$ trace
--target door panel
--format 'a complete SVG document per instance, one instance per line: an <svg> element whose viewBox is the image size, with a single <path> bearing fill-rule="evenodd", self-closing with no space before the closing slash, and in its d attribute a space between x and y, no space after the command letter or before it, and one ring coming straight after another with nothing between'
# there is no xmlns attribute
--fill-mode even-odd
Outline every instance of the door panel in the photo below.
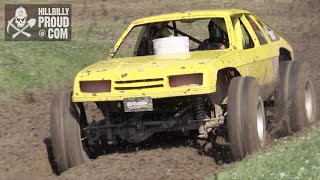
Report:
<svg viewBox="0 0 320 180"><path fill-rule="evenodd" d="M251 71L253 75L256 79L260 85L263 85L271 83L273 78L272 77L272 56L270 42L269 44L261 31L254 21L251 19L248 20L245 16L242 16L240 20L252 39L253 39L254 44L254 48L244 49L243 53L241 53L242 58L247 58L252 59L253 63L253 64L248 66L253 70Z"/></svg>
<svg viewBox="0 0 320 180"><path fill-rule="evenodd" d="M240 16L235 16L231 18L235 35L235 45L237 48L239 54L239 58L235 63L235 65L242 76L253 76L252 71L252 65L254 61L252 56L251 58L251 52L244 54L244 50L247 51L254 46L253 40L252 40L250 36L248 36L248 33L245 33L245 30L240 20Z"/></svg>

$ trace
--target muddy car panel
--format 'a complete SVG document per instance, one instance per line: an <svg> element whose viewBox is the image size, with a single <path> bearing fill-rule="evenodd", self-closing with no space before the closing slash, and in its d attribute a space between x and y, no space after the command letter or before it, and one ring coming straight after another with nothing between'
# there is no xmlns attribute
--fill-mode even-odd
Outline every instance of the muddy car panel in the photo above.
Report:
<svg viewBox="0 0 320 180"><path fill-rule="evenodd" d="M258 22L258 28L262 31L267 43L261 45L254 30L246 17L249 15L256 22L256 16L244 10L213 10L211 11L191 11L157 16L145 18L135 21L127 28L110 53L108 59L92 65L79 72L76 77L74 83L73 102L82 102L89 101L93 102L102 101L121 101L125 98L140 97L162 98L206 94L214 93L216 90L217 74L219 70L232 67L236 69L241 76L253 76L261 86L268 86L277 80L279 56L279 49L284 48L292 52L291 46L280 36L277 41L271 41L267 34ZM230 46L226 49L187 52L170 55L154 55L120 58L116 58L115 54L125 38L135 26L157 22L170 21L190 19L212 18L217 17L224 18L227 28ZM192 84L190 86L170 87L169 80L169 76L180 75L187 75L189 74L202 74L202 85ZM82 92L80 86L81 82L89 82L99 80L105 80L110 81L110 91L106 92ZM254 42L254 48L244 49L239 34L242 30L236 25L235 16L239 19L238 23L242 22ZM274 87L266 89L273 91Z"/></svg>

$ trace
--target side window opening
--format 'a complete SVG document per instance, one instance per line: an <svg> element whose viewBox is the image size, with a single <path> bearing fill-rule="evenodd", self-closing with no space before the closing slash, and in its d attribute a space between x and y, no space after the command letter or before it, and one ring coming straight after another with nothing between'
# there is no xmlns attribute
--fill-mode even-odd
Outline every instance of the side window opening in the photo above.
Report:
<svg viewBox="0 0 320 180"><path fill-rule="evenodd" d="M243 48L246 49L252 48L254 47L254 43L248 31L242 22L240 20L241 24L240 22L241 27L242 35L243 33L244 41Z"/></svg>
<svg viewBox="0 0 320 180"><path fill-rule="evenodd" d="M241 17L237 15L233 17L231 17L236 37L236 42L237 46L242 46L243 49L249 49L254 47L254 42L248 31L244 25L240 18Z"/></svg>
<svg viewBox="0 0 320 180"><path fill-rule="evenodd" d="M208 50L225 49L229 48L229 40L227 28L224 18L211 18L213 19L208 19L201 24L201 26L195 26L193 34L197 35L199 31L199 27L204 30L202 31L202 36L196 36L201 42L200 44L196 44L196 50ZM186 31L188 31L187 28Z"/></svg>
<svg viewBox="0 0 320 180"><path fill-rule="evenodd" d="M267 44L267 42L263 34L257 25L251 18L251 17L247 15L245 16L250 24L256 35L261 46L262 45Z"/></svg>
<svg viewBox="0 0 320 180"><path fill-rule="evenodd" d="M265 24L260 21L261 20L256 19L257 21L266 33L270 39L272 41L276 41L280 39L279 37L280 37L273 29L269 27Z"/></svg>

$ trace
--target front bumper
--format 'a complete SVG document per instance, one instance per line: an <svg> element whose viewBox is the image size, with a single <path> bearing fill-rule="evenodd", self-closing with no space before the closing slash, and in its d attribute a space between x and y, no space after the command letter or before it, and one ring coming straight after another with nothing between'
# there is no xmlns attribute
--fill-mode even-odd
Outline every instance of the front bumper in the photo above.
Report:
<svg viewBox="0 0 320 180"><path fill-rule="evenodd" d="M120 73L113 75L116 73L96 74L90 74L90 76L79 75L75 78L73 90L73 96L72 98L73 102L87 102L110 101L123 101L124 98L146 97L150 97L154 99L171 97L188 96L193 95L208 94L212 93L216 91L216 73L210 68L207 69L203 68L199 68L195 66L192 69L179 72L171 73L149 72L139 73L129 72L124 76L120 76L124 73ZM102 80L111 80L111 85L110 92L104 92L94 93L82 92L80 88L80 81L89 81ZM202 84L186 85L181 86L177 87L171 87L170 82L170 76L184 75L189 74L199 74L200 72L203 76L202 77Z"/></svg>
<svg viewBox="0 0 320 180"><path fill-rule="evenodd" d="M87 102L108 101L121 101L125 98L142 97L146 97L144 96L150 97L154 99L161 98L174 97L183 96L196 95L207 94L215 92L216 88L215 86L204 87L202 86L186 86L182 87L170 88L169 89L164 87L158 88L149 89L135 90L130 90L118 91L106 93L86 93L80 92L78 88L74 88L74 92L72 98L73 102Z"/></svg>

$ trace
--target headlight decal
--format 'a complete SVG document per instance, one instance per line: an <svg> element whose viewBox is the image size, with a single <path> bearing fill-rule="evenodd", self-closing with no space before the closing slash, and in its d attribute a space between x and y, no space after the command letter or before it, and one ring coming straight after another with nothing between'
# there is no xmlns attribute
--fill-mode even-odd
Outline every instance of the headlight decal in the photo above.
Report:
<svg viewBox="0 0 320 180"><path fill-rule="evenodd" d="M97 81L80 81L80 88L81 92L95 93L104 92L110 92L111 90L111 81L109 80L101 80Z"/></svg>
<svg viewBox="0 0 320 180"><path fill-rule="evenodd" d="M169 83L170 87L188 86L201 86L203 83L203 74L199 73L195 74L187 74L181 75L169 76Z"/></svg>

